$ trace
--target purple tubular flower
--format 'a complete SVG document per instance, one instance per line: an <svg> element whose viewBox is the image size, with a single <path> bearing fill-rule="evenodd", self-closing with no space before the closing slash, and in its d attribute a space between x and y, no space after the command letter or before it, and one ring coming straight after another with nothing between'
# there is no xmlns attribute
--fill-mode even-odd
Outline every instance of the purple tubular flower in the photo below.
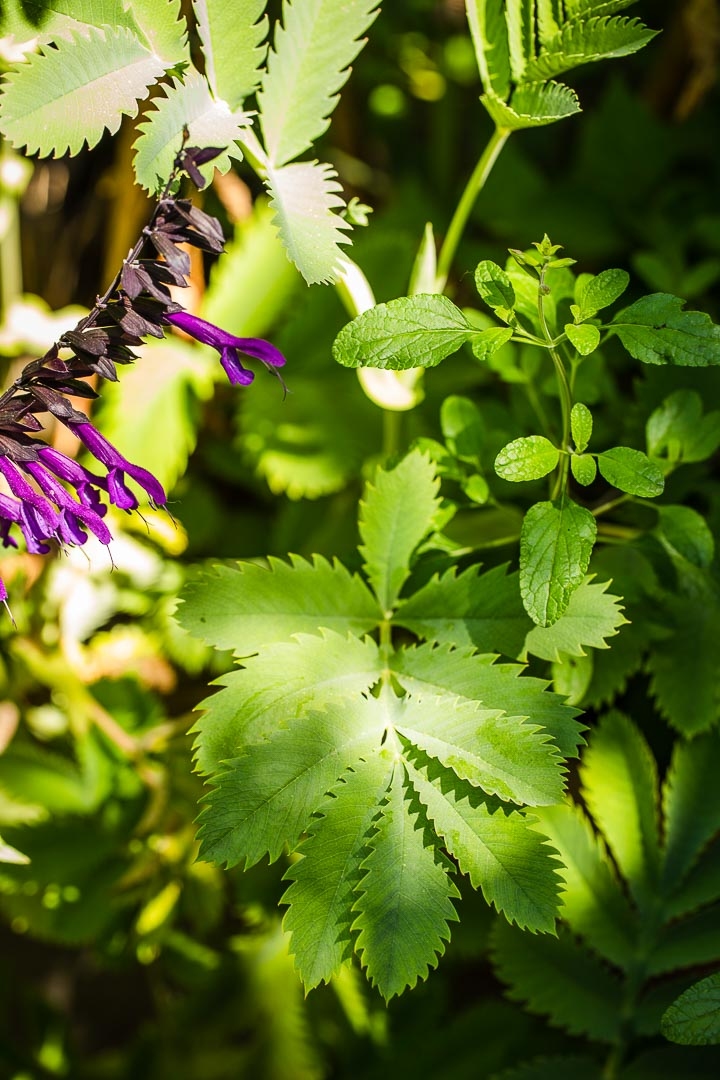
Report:
<svg viewBox="0 0 720 1080"><path fill-rule="evenodd" d="M122 509L130 510L138 508L138 501L123 479L126 474L136 481L147 493L152 503L157 506L164 505L167 500L163 487L155 477L148 471L131 463L88 421L83 423L68 422L67 426L85 446L90 452L107 470L107 478L92 478L92 483L106 489L111 502Z"/></svg>
<svg viewBox="0 0 720 1080"><path fill-rule="evenodd" d="M262 339L237 337L207 321L185 311L164 314L164 320L200 342L213 347L219 352L221 363L232 385L248 385L254 380L254 373L243 366L239 357L239 353L258 359L270 370L284 366L285 359L282 353L272 344Z"/></svg>
<svg viewBox="0 0 720 1080"><path fill-rule="evenodd" d="M45 495L60 509L61 521L58 529L60 538L63 542L81 544L85 542L87 535L82 530L81 525L86 527L105 545L109 544L112 538L109 530L98 513L86 505L75 501L66 490L47 470L40 462L26 462L25 470L33 477Z"/></svg>

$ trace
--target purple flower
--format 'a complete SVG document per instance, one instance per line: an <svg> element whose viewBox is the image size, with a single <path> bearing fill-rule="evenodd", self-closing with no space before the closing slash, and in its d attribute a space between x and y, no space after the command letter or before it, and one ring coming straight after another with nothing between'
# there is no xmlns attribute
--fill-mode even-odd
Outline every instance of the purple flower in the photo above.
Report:
<svg viewBox="0 0 720 1080"><path fill-rule="evenodd" d="M88 421L82 423L68 422L67 426L85 446L90 452L107 470L106 478L96 477L89 473L83 473L90 483L101 487L107 491L110 501L121 509L132 510L138 508L138 500L125 482L125 473L135 480L147 493L152 504L159 506L166 504L167 497L161 484L149 471L133 464L123 457L115 447Z"/></svg>
<svg viewBox="0 0 720 1080"><path fill-rule="evenodd" d="M221 363L232 385L248 385L254 380L254 373L243 366L239 357L239 352L261 361L269 371L285 366L285 359L282 353L272 344L262 339L237 337L207 321L185 311L164 314L165 321L177 327L201 343L212 346L220 353Z"/></svg>

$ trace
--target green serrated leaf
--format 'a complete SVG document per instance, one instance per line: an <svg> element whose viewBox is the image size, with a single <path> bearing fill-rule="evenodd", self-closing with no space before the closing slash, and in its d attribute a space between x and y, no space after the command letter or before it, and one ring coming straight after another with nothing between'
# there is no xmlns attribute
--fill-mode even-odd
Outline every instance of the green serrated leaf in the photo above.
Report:
<svg viewBox="0 0 720 1080"><path fill-rule="evenodd" d="M291 949L294 955L296 967L307 990L328 981L352 952L350 927L353 917L351 910L360 873L360 864L367 851L368 834L386 795L393 773L392 758L377 752L344 773L341 780L318 809L318 817L310 823L307 838L300 847L301 859L291 865L284 877L292 882L281 901L290 906L284 920L284 928L292 934Z"/></svg>
<svg viewBox="0 0 720 1080"><path fill-rule="evenodd" d="M511 657L518 657L531 624L523 609L520 597L517 575L507 575L507 566L496 567L484 574L480 574L480 566L476 565L458 574L455 568L434 577L400 605L393 620L396 624L407 628L421 638L457 646L469 644L484 652L500 651Z"/></svg>
<svg viewBox="0 0 720 1080"><path fill-rule="evenodd" d="M283 0L283 25L276 23L274 39L258 99L264 142L271 164L276 167L284 165L306 150L329 127L329 117L338 101L340 89L348 78L350 65L365 44L361 39L378 14L378 0L348 0L340 6L333 0Z"/></svg>
<svg viewBox="0 0 720 1080"><path fill-rule="evenodd" d="M675 1043L695 1046L720 1044L720 973L716 973L696 982L689 988L667 1009L662 1019L662 1034L669 1040Z"/></svg>
<svg viewBox="0 0 720 1080"><path fill-rule="evenodd" d="M409 776L430 820L464 873L468 875L474 888L481 888L486 901L523 929L554 933L558 902L558 869L544 838L529 828L526 817L515 810L507 814L499 807L493 809L479 794L456 780L452 774L430 766L416 766L407 762Z"/></svg>
<svg viewBox="0 0 720 1080"><path fill-rule="evenodd" d="M510 64L507 25L505 19L505 7L504 0L466 0L466 10L474 48L483 86L486 92L492 92L502 100L507 96L510 82Z"/></svg>
<svg viewBox="0 0 720 1080"><path fill-rule="evenodd" d="M597 462L600 473L613 486L626 493L640 497L651 498L662 494L664 487L664 474L657 464L650 459L641 451L626 447L614 447L597 455Z"/></svg>
<svg viewBox="0 0 720 1080"><path fill-rule="evenodd" d="M565 334L572 345L581 356L586 356L592 354L598 347L600 343L600 332L598 328L590 323L584 323L580 325L569 323L564 326Z"/></svg>
<svg viewBox="0 0 720 1080"><path fill-rule="evenodd" d="M527 81L548 79L588 62L616 58L637 52L659 33L649 29L638 19L616 18L601 16L565 23L556 36L543 47L536 58L529 61L522 76Z"/></svg>
<svg viewBox="0 0 720 1080"><path fill-rule="evenodd" d="M521 659L525 659L527 652L550 661L559 661L562 655L585 656L585 648L608 649L607 638L615 636L622 625L628 622L622 613L621 598L606 592L611 582L593 583L591 575L573 593L564 614L550 627L534 626L527 635Z"/></svg>
<svg viewBox="0 0 720 1080"><path fill-rule="evenodd" d="M102 30L87 28L87 39L77 34L57 41L54 46L30 55L26 63L6 77L0 104L0 131L12 144L42 156L78 153L85 144L90 148L96 145L105 130L117 132L123 115L135 116L138 111L138 100L145 97L147 90L163 73L163 65L129 29L106 27Z"/></svg>
<svg viewBox="0 0 720 1080"><path fill-rule="evenodd" d="M270 644L257 656L245 661L244 667L223 676L218 682L224 687L200 704L201 714L191 731L198 733L195 748L197 770L202 773L217 772L223 761L235 756L242 744L256 742L285 726L292 717L302 715L310 706L325 707L346 696L360 695L370 690L380 679L382 668L377 646L369 637L362 640L325 631L322 635L295 634L293 642Z"/></svg>
<svg viewBox="0 0 720 1080"><path fill-rule="evenodd" d="M418 979L427 977L430 967L435 967L450 935L449 922L458 919L451 900L459 894L447 872L447 867L405 797L402 767L395 769L388 797L370 844L371 852L362 864L365 874L358 887L359 896L353 908L357 915L351 930L358 933L356 948L370 979L386 1000L415 985Z"/></svg>
<svg viewBox="0 0 720 1080"><path fill-rule="evenodd" d="M509 481L523 481L539 479L555 469L560 457L560 452L545 436L531 436L517 439L506 445L498 454L494 463L496 473L502 478Z"/></svg>
<svg viewBox="0 0 720 1080"><path fill-rule="evenodd" d="M182 140L183 128L188 127L190 144L202 147L227 147L226 151L199 169L208 180L216 168L223 174L231 167L231 158L240 159L242 154L235 141L241 136L249 122L249 116L241 112L231 113L226 104L214 98L205 78L193 70L183 80L174 79L169 86L162 87L164 96L153 99L153 108L139 126L141 133L134 145L135 149L134 167L138 184L152 192L163 184L169 175Z"/></svg>
<svg viewBox="0 0 720 1080"><path fill-rule="evenodd" d="M435 366L478 333L471 326L461 311L446 297L433 294L419 294L412 297L401 297L384 304L380 304L363 313L343 328L333 344L333 356L337 362L347 367L365 366L403 370L410 368Z"/></svg>
<svg viewBox="0 0 720 1080"><path fill-rule="evenodd" d="M720 843L715 839L704 851L699 861L693 866L680 886L673 892L666 896L664 906L668 918L678 918L717 902L720 897Z"/></svg>
<svg viewBox="0 0 720 1080"><path fill-rule="evenodd" d="M345 207L336 173L332 166L314 161L267 168L266 184L271 198L270 204L275 213L274 222L289 257L309 284L335 282L339 276L343 254L339 245L351 243L346 233L351 225L336 212Z"/></svg>
<svg viewBox="0 0 720 1080"><path fill-rule="evenodd" d="M700 367L720 364L720 326L716 326L706 313L682 310L686 301L667 293L654 293L639 300L618 314L605 329L617 335L630 355L645 363Z"/></svg>
<svg viewBox="0 0 720 1080"><path fill-rule="evenodd" d="M294 846L328 792L345 770L378 749L386 726L385 711L379 699L356 697L337 701L324 712L311 711L293 720L289 727L278 730L265 741L243 747L242 755L224 763L222 772L213 777L213 789L202 799L205 804L199 820L200 858L230 866L242 863L249 868L266 855L271 863L279 857L286 845Z"/></svg>
<svg viewBox="0 0 720 1080"><path fill-rule="evenodd" d="M545 682L531 677L518 677L523 669L519 664L493 664L495 657L478 655L472 648L454 648L428 644L399 650L391 659L393 673L405 690L417 696L450 694L466 698L491 709L502 709L510 715L524 715L534 724L542 726L549 734L564 757L577 757L581 729L575 718L577 711L565 705L558 696L547 691Z"/></svg>
<svg viewBox="0 0 720 1080"><path fill-rule="evenodd" d="M139 30L146 39L151 50L162 62L166 69L177 65L190 63L190 52L188 46L187 24L181 10L181 0L134 0L129 4L125 5ZM115 27L115 21L106 19L106 23Z"/></svg>
<svg viewBox="0 0 720 1080"><path fill-rule="evenodd" d="M639 906L652 902L656 893L659 859L657 767L644 737L629 719L617 711L612 711L605 716L594 730L581 764L582 794Z"/></svg>
<svg viewBox="0 0 720 1080"><path fill-rule="evenodd" d="M263 43L268 31L268 21L264 13L267 0L235 0L231 5L224 0L192 0L205 64L205 74L214 97L224 100L232 112L241 106L245 98L254 92L260 84L261 70L268 48Z"/></svg>
<svg viewBox="0 0 720 1080"><path fill-rule="evenodd" d="M321 556L315 556L312 563L292 554L287 562L269 556L267 567L252 563L242 563L237 569L221 566L186 587L178 617L183 628L217 649L233 649L238 656L249 656L272 642L287 640L296 633L314 633L324 627L342 634L351 633L360 635L373 629L382 616L376 601L362 580L337 561L331 564Z"/></svg>
<svg viewBox="0 0 720 1080"><path fill-rule="evenodd" d="M673 557L679 557L702 569L708 569L712 563L715 552L715 543L713 534L704 517L691 507L680 505L661 505L656 508L659 516L659 520L654 532Z"/></svg>
<svg viewBox="0 0 720 1080"><path fill-rule="evenodd" d="M540 626L550 626L559 619L566 609L573 593L584 579L597 532L597 526L591 513L565 496L557 502L536 503L527 513L522 526L520 556L520 588L524 606L531 618Z"/></svg>
<svg viewBox="0 0 720 1080"><path fill-rule="evenodd" d="M396 603L403 585L409 576L411 559L415 550L431 529L439 506L437 494L439 485L431 458L417 450L409 453L393 470L377 470L372 484L368 484L361 504L359 527L362 542L361 551L366 571L383 611L390 612Z"/></svg>
<svg viewBox="0 0 720 1080"><path fill-rule="evenodd" d="M649 453L653 456L665 455L671 461L691 462L704 460L713 454L720 444L720 409L703 415L703 401L696 391L681 389L669 395L658 408L654 410L647 421L646 432Z"/></svg>
<svg viewBox="0 0 720 1080"><path fill-rule="evenodd" d="M481 97L481 101L498 128L508 131L543 126L576 114L581 111L577 96L573 90L561 83L551 81L547 83L525 83L513 92L509 104L492 92L487 92Z"/></svg>
<svg viewBox="0 0 720 1080"><path fill-rule="evenodd" d="M713 732L698 736L690 742L680 741L676 743L671 763L663 788L663 803L665 822L665 836L663 862L663 882L666 890L677 887L693 865L706 845L720 829L720 790L716 780L720 766L720 734Z"/></svg>
<svg viewBox="0 0 720 1080"><path fill-rule="evenodd" d="M583 454L587 447L592 436L593 424L592 414L587 406L577 401L572 407L571 412L571 430L574 443L579 454Z"/></svg>
<svg viewBox="0 0 720 1080"><path fill-rule="evenodd" d="M515 305L515 293L510 279L505 271L499 266L493 262L485 260L479 263L475 271L475 285L480 296L488 306L494 309L499 308L512 309Z"/></svg>
<svg viewBox="0 0 720 1080"><path fill-rule="evenodd" d="M575 1034L581 1034L602 1042L616 1042L622 1028L622 982L601 961L575 941L568 932L561 929L557 939L544 935L531 936L499 920L492 933L492 955L498 976L509 985L507 993L511 999L522 1002L530 1012L548 1016L551 1023Z"/></svg>
<svg viewBox="0 0 720 1080"><path fill-rule="evenodd" d="M538 808L533 813L543 834L549 838L561 859L558 872L565 883L560 914L573 932L577 934L598 954L625 971L632 965L636 948L637 918L626 898L603 843L580 808L570 804Z"/></svg>
<svg viewBox="0 0 720 1080"><path fill-rule="evenodd" d="M394 725L405 739L473 785L492 795L518 804L545 805L557 802L562 798L564 786L562 761L547 733L537 726L526 722L523 717L515 717L479 707L477 702L446 695L439 699L406 697L402 699Z"/></svg>
<svg viewBox="0 0 720 1080"><path fill-rule="evenodd" d="M52 0L52 9L47 0L6 0L0 13L0 25L3 33L13 34L18 41L37 38L40 43L54 41L59 37L72 38L77 31L87 37L88 28L99 29L106 26L129 29L135 32L139 29L135 20L123 0Z"/></svg>
<svg viewBox="0 0 720 1080"><path fill-rule="evenodd" d="M615 302L627 289L629 282L629 274L621 269L608 269L594 276L588 276L577 291L577 310L576 321L581 322L596 315L599 311Z"/></svg>

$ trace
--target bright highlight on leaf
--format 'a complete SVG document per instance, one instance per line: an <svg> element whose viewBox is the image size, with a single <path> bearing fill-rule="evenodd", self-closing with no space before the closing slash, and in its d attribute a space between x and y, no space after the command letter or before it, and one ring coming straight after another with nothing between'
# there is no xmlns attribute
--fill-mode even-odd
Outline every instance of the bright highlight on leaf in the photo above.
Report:
<svg viewBox="0 0 720 1080"><path fill-rule="evenodd" d="M558 503L544 502L535 504L526 514L522 528L520 558L520 588L526 611L539 626L550 626L560 618L567 608L571 597L582 581L589 562L597 530L595 520L590 512L564 496Z"/></svg>

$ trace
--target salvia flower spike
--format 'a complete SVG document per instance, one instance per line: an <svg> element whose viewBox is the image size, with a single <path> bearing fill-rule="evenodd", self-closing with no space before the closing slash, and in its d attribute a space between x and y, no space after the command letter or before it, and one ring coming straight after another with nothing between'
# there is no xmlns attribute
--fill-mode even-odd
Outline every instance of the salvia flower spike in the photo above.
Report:
<svg viewBox="0 0 720 1080"><path fill-rule="evenodd" d="M95 374L112 381L117 380L117 365L131 363L137 358L133 350L148 336L163 337L169 324L218 350L221 363L232 385L250 385L255 375L240 361L240 354L254 358L276 373L286 360L269 341L237 337L187 312L171 298L170 286L186 287L191 260L181 244L217 255L225 249L221 223L186 200L174 197L181 173L186 173L199 189L205 182L199 168L222 152L221 148L186 147L187 130L180 151L151 218L117 276L86 318L65 334L42 357L27 364L12 386L0 398L0 474L6 490L0 492L0 544L17 548L16 531L31 554L47 554L55 545L84 545L90 534L107 546L113 538L103 518L108 510L102 498L128 513L139 508L138 499L126 481L128 477L144 490L152 506L161 507L168 501L162 486L151 472L127 460L70 401L70 397L91 398L98 396L86 380ZM37 414L48 413L70 430L104 471L98 475L33 436L44 430ZM7 606L7 588L0 577L0 602Z"/></svg>

